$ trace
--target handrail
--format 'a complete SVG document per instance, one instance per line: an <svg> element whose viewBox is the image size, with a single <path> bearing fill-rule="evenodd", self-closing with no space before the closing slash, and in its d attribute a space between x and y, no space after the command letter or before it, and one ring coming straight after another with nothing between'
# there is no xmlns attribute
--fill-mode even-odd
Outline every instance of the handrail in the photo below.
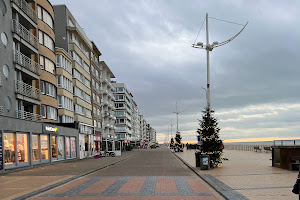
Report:
<svg viewBox="0 0 300 200"><path fill-rule="evenodd" d="M14 63L16 63L27 69L32 72L38 75L40 75L40 68L39 64L34 61L20 52L16 50L13 50L13 59Z"/></svg>
<svg viewBox="0 0 300 200"><path fill-rule="evenodd" d="M37 25L38 21L37 15L34 9L30 6L29 5L25 0L12 0L10 1L14 3L22 10L26 13L28 17L32 19Z"/></svg>
<svg viewBox="0 0 300 200"><path fill-rule="evenodd" d="M32 121L36 121L38 122L42 120L42 116L37 114L32 113L20 110L16 110L16 116L18 119L22 119Z"/></svg>
<svg viewBox="0 0 300 200"><path fill-rule="evenodd" d="M41 90L36 88L21 81L17 80L15 80L15 87L16 93L21 94L28 97L38 100L41 100Z"/></svg>
<svg viewBox="0 0 300 200"><path fill-rule="evenodd" d="M12 32L17 34L18 35L33 46L37 49L39 48L39 45L38 38L35 36L28 30L16 20L14 19L12 19Z"/></svg>

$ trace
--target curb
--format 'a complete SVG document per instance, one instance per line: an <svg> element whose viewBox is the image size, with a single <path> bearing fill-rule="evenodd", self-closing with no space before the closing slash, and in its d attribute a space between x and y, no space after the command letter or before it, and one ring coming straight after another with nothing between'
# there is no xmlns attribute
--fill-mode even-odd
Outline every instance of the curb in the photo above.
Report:
<svg viewBox="0 0 300 200"><path fill-rule="evenodd" d="M209 185L217 192L223 197L227 200L250 200L244 196L227 185L217 179L211 175L207 174L203 174L199 173L197 169L188 164L188 163L178 156L173 152L172 152L174 156L175 156L181 161L189 168L199 177Z"/></svg>
<svg viewBox="0 0 300 200"><path fill-rule="evenodd" d="M16 200L24 200L35 196L47 191L63 185L72 181L90 174L101 170L108 167L124 161L136 156L142 152L140 152L136 154L115 162L109 164L102 167L88 172L83 174L72 177L68 179L66 179L62 181L51 185L40 189L27 194L21 196L13 199Z"/></svg>

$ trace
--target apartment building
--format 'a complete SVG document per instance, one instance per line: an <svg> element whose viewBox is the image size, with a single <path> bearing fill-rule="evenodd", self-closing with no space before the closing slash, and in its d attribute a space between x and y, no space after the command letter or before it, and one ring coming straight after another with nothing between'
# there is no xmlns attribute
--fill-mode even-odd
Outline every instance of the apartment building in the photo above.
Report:
<svg viewBox="0 0 300 200"><path fill-rule="evenodd" d="M150 142L156 142L156 130L154 129L150 126L149 130L149 134Z"/></svg>
<svg viewBox="0 0 300 200"><path fill-rule="evenodd" d="M134 142L133 138L132 137L132 107L131 102L132 96L131 94L124 83L118 83L114 82L112 83L115 89L114 93L115 101L115 105L116 109L115 114L116 119L115 126L116 124L116 129L115 131L117 135L117 139L123 143L124 146L124 144Z"/></svg>
<svg viewBox="0 0 300 200"><path fill-rule="evenodd" d="M42 117L44 122L57 122L57 112L58 108L57 95L57 89L56 68L55 61L56 63L55 50L55 45L54 22L54 13L53 8L49 1L41 0L36 0L36 5L38 21L37 29L38 33L39 49L39 63L41 70L40 78L41 100L41 109Z"/></svg>
<svg viewBox="0 0 300 200"><path fill-rule="evenodd" d="M115 140L117 140L117 136L115 132L116 127L115 126L116 117L115 116L115 105L114 103L115 99L114 94L115 88L112 83L111 79L116 77L114 75L110 69L104 61L100 61L101 76L100 80L101 82L101 97L102 117L103 143L103 150L112 151L116 150L120 150L120 144Z"/></svg>
<svg viewBox="0 0 300 200"><path fill-rule="evenodd" d="M0 173L15 169L16 168L30 167L42 164L50 164L54 162L65 161L68 159L76 159L78 154L79 148L75 141L78 141L78 131L75 129L62 127L43 122L57 122L57 111L56 88L57 84L55 74L54 38L53 27L53 9L50 3L46 0L2 0L0 3L1 7L0 12L0 85L0 119L0 148L3 154L0 154Z"/></svg>
<svg viewBox="0 0 300 200"><path fill-rule="evenodd" d="M90 71L91 77L92 99L92 114L93 124L95 131L94 137L95 145L95 149L96 151L100 150L101 146L102 128L102 120L101 103L100 98L101 100L101 93L100 89L101 81L100 83L101 71L99 57L101 56L101 52L100 51L97 47L94 42L92 42L93 50L92 48L91 57L91 66Z"/></svg>
<svg viewBox="0 0 300 200"><path fill-rule="evenodd" d="M58 89L57 89L58 111L58 122L61 123L74 123L74 109L73 98L72 67L72 58L64 49L55 47L56 61L56 73Z"/></svg>
<svg viewBox="0 0 300 200"><path fill-rule="evenodd" d="M56 47L63 49L72 57L72 77L73 93L74 115L74 122L78 124L79 133L80 158L88 157L92 155L95 149L94 136L94 130L92 117L91 86L91 79L90 70L91 62L90 57L93 47L91 42L69 10L65 5L55 5L54 7L55 22Z"/></svg>
<svg viewBox="0 0 300 200"><path fill-rule="evenodd" d="M132 138L134 142L134 146L139 146L141 143L141 139L140 126L139 111L138 107L136 103L133 99L131 99L132 109Z"/></svg>

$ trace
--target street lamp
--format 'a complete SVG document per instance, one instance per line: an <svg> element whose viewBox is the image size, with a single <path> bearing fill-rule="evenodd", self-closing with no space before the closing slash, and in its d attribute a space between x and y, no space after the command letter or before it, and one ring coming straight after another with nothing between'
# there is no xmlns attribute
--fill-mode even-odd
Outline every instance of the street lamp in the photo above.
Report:
<svg viewBox="0 0 300 200"><path fill-rule="evenodd" d="M209 44L209 40L208 21L208 13L206 13L206 45L203 44L203 42L199 42L196 44L192 44L192 47L195 48L205 49L207 53L207 86L206 93L207 105L209 109L210 107L210 71L209 52L213 50L213 48L222 46L228 43L234 39L244 30L248 23L248 21L239 32L231 38L225 41L220 43L217 41L216 41L211 44ZM225 20L220 20L223 21Z"/></svg>

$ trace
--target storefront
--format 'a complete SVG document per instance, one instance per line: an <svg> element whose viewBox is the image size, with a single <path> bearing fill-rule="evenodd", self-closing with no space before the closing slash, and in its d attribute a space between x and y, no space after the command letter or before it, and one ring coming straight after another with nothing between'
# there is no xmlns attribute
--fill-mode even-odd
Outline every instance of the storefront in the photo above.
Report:
<svg viewBox="0 0 300 200"><path fill-rule="evenodd" d="M43 126L43 134L48 134L49 136L49 144L51 148L51 151L49 155L51 159L51 162L54 162L63 160L76 159L77 157L77 144L79 133L77 129L64 127L60 126L57 126L53 124L48 124L44 123ZM46 141L45 140L44 144L39 145L37 141L36 143L37 146L44 146L46 145ZM36 135L37 140L38 142L39 135ZM38 150L37 152L41 152L44 150L41 148L41 151Z"/></svg>
<svg viewBox="0 0 300 200"><path fill-rule="evenodd" d="M79 151L80 153L79 158L81 159L93 156L95 151L94 136L94 127L90 125L81 123L78 124L79 132Z"/></svg>
<svg viewBox="0 0 300 200"><path fill-rule="evenodd" d="M98 130L96 127L95 129L94 138L95 152L99 152L101 148L101 130Z"/></svg>
<svg viewBox="0 0 300 200"><path fill-rule="evenodd" d="M69 159L77 159L79 154L78 139L79 141L79 133L78 129L72 128L68 128L45 123L28 121L0 116L1 125L0 129L0 173L4 173L12 169L19 168L29 168L35 165L46 164L50 164L57 161L65 161Z"/></svg>

